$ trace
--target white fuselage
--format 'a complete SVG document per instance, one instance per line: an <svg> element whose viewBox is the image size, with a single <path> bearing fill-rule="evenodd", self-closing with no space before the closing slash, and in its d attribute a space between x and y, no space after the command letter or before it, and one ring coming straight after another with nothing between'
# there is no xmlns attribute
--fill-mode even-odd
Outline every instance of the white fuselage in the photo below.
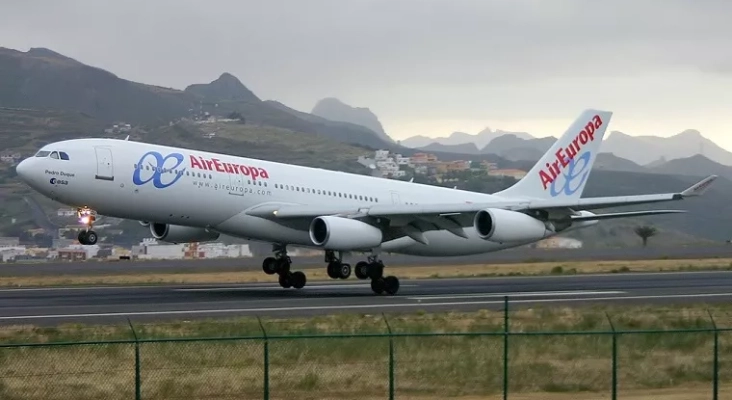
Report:
<svg viewBox="0 0 732 400"><path fill-rule="evenodd" d="M245 214L247 209L270 202L315 205L424 204L482 202L502 199L492 195L393 180L165 146L111 139L79 139L54 143L43 147L40 151L59 151L68 155L67 160L44 157L32 157L23 161L22 178L34 189L54 200L75 207L88 206L99 214L127 219L208 228L233 236L260 241L313 247L306 224L275 221ZM381 251L424 256L451 256L483 253L524 244L529 242L500 244L480 239L473 228L465 228L469 238L465 239L445 231L431 231L424 233L430 244L425 245L407 237L383 243ZM574 229L591 224L581 224Z"/></svg>

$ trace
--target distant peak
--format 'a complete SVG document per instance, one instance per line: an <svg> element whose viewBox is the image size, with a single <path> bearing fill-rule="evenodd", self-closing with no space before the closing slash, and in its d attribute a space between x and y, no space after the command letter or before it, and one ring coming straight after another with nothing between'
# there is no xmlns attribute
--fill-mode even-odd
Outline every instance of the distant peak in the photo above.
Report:
<svg viewBox="0 0 732 400"><path fill-rule="evenodd" d="M52 57L65 59L69 59L69 58L61 54L46 48L38 47L40 48L30 48L27 54L37 56Z"/></svg>
<svg viewBox="0 0 732 400"><path fill-rule="evenodd" d="M191 85L185 90L197 93L212 100L229 100L260 101L260 99L243 84L237 77L230 73L224 72L215 80L207 84L197 84Z"/></svg>
<svg viewBox="0 0 732 400"><path fill-rule="evenodd" d="M691 129L687 129L673 136L682 137L699 138L703 137L699 131L697 130Z"/></svg>

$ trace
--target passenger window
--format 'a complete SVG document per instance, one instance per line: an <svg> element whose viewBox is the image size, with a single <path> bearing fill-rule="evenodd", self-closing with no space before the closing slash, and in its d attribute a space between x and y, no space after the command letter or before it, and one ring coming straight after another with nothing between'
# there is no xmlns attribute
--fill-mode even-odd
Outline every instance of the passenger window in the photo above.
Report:
<svg viewBox="0 0 732 400"><path fill-rule="evenodd" d="M68 154L64 152L59 152L61 160L69 160L69 158Z"/></svg>
<svg viewBox="0 0 732 400"><path fill-rule="evenodd" d="M54 151L55 152L52 152L50 157L54 159L58 159L59 157L58 152Z"/></svg>

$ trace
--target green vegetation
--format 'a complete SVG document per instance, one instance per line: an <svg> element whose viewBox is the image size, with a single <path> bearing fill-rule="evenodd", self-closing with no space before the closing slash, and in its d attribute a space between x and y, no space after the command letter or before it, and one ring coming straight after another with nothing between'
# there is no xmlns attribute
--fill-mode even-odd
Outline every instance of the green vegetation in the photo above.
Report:
<svg viewBox="0 0 732 400"><path fill-rule="evenodd" d="M155 324L133 324L135 333L140 340L141 391L144 399L183 398L199 399L235 397L262 398L264 371L264 331L268 337L269 383L272 398L387 398L389 378L389 336L365 336L393 332L395 391L399 398L451 398L502 393L504 330L502 311L482 311L471 313L376 315L337 315L290 319L252 318L183 321ZM612 369L612 329L623 332L617 343L618 384L620 397L663 389L684 390L709 395L711 388L714 333L697 331L714 327L710 314L719 328L730 327L732 306L689 306L668 308L638 307L536 308L511 311L509 321L511 335L508 342L509 397L520 394L563 394L564 398L595 393L609 395ZM5 398L56 399L72 397L79 399L134 399L134 343L0 348L0 397ZM122 324L114 326L65 325L54 327L17 326L0 328L0 340L5 343L42 343L133 339L131 327ZM720 365L726 365L732 345L732 333L721 332L719 338ZM732 375L722 367L719 378L724 387L732 382ZM192 341L213 336L222 340ZM692 332L662 332L685 329Z"/></svg>

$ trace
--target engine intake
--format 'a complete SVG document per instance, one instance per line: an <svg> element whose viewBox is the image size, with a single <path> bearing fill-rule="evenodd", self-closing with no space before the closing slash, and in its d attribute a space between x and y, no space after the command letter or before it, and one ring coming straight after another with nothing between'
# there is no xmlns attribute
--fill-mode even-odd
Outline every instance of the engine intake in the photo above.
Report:
<svg viewBox="0 0 732 400"><path fill-rule="evenodd" d="M378 228L364 222L358 220L346 218L330 216L323 216L321 217L316 217L311 223L309 230L310 239L314 245L331 250L345 251L354 250L369 250L379 246L382 242L383 236L382 231Z"/></svg>
<svg viewBox="0 0 732 400"><path fill-rule="evenodd" d="M513 211L502 209L486 209L477 212L474 218L474 226L480 238L491 241L500 243L507 242L528 242L542 239L547 236L550 232L542 221L520 212Z"/></svg>
<svg viewBox="0 0 732 400"><path fill-rule="evenodd" d="M178 244L178 243L201 242L215 240L219 238L220 234L217 232L212 232L208 231L203 228L183 226L158 223L150 223L150 229L151 233L154 238L165 242Z"/></svg>

